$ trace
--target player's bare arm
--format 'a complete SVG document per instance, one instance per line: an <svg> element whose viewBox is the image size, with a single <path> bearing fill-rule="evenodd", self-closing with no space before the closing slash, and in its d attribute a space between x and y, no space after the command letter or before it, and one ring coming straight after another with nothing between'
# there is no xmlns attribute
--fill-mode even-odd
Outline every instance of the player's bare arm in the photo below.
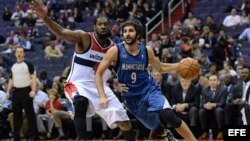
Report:
<svg viewBox="0 0 250 141"><path fill-rule="evenodd" d="M37 17L41 18L51 31L57 36L70 43L78 44L77 45L76 51L79 53L82 53L88 46L90 43L90 35L87 33L81 30L76 30L74 31L64 28L52 20L47 16L48 12L48 8L49 2L46 7L41 0L33 0L30 6L33 11L37 16Z"/></svg>
<svg viewBox="0 0 250 141"><path fill-rule="evenodd" d="M100 97L105 97L105 93L103 87L103 81L102 77L104 73L112 63L116 63L117 59L118 50L116 46L114 46L110 48L105 55L103 59L99 65L95 75L96 83L98 91Z"/></svg>
<svg viewBox="0 0 250 141"><path fill-rule="evenodd" d="M161 73L168 73L172 71L177 70L178 63L164 63L160 62L160 61L154 54L153 50L151 48L147 47L148 53L148 60L151 65Z"/></svg>

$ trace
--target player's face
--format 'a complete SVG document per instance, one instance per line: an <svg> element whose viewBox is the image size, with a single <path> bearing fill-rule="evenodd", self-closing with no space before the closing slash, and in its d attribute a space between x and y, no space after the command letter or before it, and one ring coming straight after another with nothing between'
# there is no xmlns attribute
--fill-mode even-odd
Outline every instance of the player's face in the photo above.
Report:
<svg viewBox="0 0 250 141"><path fill-rule="evenodd" d="M98 36L102 38L106 38L109 37L110 33L109 28L109 23L108 19L104 18L106 17L101 17L99 18L98 18L95 27L94 25L94 29Z"/></svg>
<svg viewBox="0 0 250 141"><path fill-rule="evenodd" d="M134 26L130 25L129 26L125 26L123 29L123 37L126 44L130 45L134 44L137 40L136 30L135 30Z"/></svg>

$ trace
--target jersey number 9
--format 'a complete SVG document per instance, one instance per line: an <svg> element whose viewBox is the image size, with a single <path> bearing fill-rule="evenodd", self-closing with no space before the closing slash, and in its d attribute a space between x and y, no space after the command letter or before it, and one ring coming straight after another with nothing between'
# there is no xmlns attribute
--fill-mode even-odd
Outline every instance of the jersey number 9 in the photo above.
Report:
<svg viewBox="0 0 250 141"><path fill-rule="evenodd" d="M134 71L131 75L132 84L133 83L137 82L136 81L136 73Z"/></svg>

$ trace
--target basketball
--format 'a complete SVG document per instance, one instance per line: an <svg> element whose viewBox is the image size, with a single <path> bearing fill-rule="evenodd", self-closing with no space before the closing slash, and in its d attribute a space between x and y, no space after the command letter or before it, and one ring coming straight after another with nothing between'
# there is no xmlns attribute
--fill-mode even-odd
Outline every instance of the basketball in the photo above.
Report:
<svg viewBox="0 0 250 141"><path fill-rule="evenodd" d="M185 79L191 79L191 80L196 78L198 75L200 71L200 66L197 60L196 60L192 58L184 58L186 59L182 59L178 65L177 70L178 73L180 77L184 78Z"/></svg>

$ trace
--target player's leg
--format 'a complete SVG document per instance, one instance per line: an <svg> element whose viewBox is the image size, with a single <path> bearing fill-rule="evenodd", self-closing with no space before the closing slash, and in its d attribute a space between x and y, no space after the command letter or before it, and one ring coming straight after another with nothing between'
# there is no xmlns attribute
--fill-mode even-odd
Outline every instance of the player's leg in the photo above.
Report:
<svg viewBox="0 0 250 141"><path fill-rule="evenodd" d="M77 135L78 139L85 139L87 138L86 133L87 135L86 128L86 115L88 107L88 99L86 97L80 96L75 96L74 101L74 106L75 110L74 121L75 128Z"/></svg>
<svg viewBox="0 0 250 141"><path fill-rule="evenodd" d="M189 128L184 121L183 121L178 117L176 115L173 110L169 108L166 108L162 110L159 113L160 117L164 120L166 121L164 122L169 122L181 136L185 139L189 141L196 141L196 139L192 133Z"/></svg>
<svg viewBox="0 0 250 141"><path fill-rule="evenodd" d="M135 135L136 135L134 130L131 125L127 114L125 109L124 109L122 105L118 99L119 98L114 97L108 101L108 107L104 109L100 109L95 112L106 121L108 125L111 129L117 127L117 124L122 131L123 137L124 135L125 140L130 141L135 141Z"/></svg>
<svg viewBox="0 0 250 141"><path fill-rule="evenodd" d="M74 84L70 83L66 85L65 86L64 88L66 97L72 102L73 102L75 115L74 116L74 124L77 136L77 138L81 140L82 139L87 139L86 122L86 115L88 108L89 102L87 98L79 94L78 89Z"/></svg>
<svg viewBox="0 0 250 141"><path fill-rule="evenodd" d="M131 123L129 122L131 121L117 121L116 123L119 127L120 128L122 133L124 137L127 141L135 141L136 139L135 140L136 133L132 127Z"/></svg>
<svg viewBox="0 0 250 141"><path fill-rule="evenodd" d="M140 107L138 111L141 111L137 113L133 113L138 120L146 127L152 131L153 131L154 135L163 137L166 141L177 141L169 130L165 129L162 124L160 120L159 115L157 112L148 112L147 109L149 107L145 106L144 106L145 108Z"/></svg>

